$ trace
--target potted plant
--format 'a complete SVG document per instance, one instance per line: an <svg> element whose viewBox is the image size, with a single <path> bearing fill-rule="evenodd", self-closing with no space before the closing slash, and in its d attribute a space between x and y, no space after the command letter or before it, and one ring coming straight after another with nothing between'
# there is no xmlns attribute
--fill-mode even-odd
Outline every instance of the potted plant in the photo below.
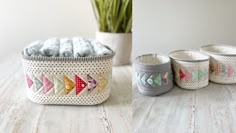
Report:
<svg viewBox="0 0 236 133"><path fill-rule="evenodd" d="M96 39L102 43L109 46L113 50L117 53L116 54L113 60L113 65L124 65L130 63L130 59L132 46L132 31L131 33L132 25L132 0L91 0L92 5L95 15L98 24L99 30L96 34Z"/></svg>

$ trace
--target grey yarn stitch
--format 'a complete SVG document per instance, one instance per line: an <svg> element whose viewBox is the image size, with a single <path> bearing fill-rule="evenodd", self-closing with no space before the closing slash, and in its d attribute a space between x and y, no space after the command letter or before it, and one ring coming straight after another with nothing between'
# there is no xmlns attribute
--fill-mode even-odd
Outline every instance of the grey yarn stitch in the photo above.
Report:
<svg viewBox="0 0 236 133"><path fill-rule="evenodd" d="M60 45L60 41L56 38L53 38L49 39L45 41L43 46L40 50L43 56L54 57L58 56L59 54Z"/></svg>
<svg viewBox="0 0 236 133"><path fill-rule="evenodd" d="M99 55L97 56L106 55L111 55L114 53L113 52L109 47L105 46L99 42L95 40L80 38L82 37L74 37L73 39L65 38L60 39L60 40L56 38L52 38L47 40L43 43L42 41L36 41L32 43L23 50L24 55L27 56L35 56L54 57L59 57L57 56L64 57L83 57L94 56Z"/></svg>
<svg viewBox="0 0 236 133"><path fill-rule="evenodd" d="M73 50L72 41L71 40L67 38L62 38L64 39L60 39L60 45L59 56L62 57L73 57Z"/></svg>
<svg viewBox="0 0 236 133"><path fill-rule="evenodd" d="M99 42L95 40L92 40L90 41L93 46L94 50L96 55L107 55L112 54L112 51L107 48Z"/></svg>
<svg viewBox="0 0 236 133"><path fill-rule="evenodd" d="M40 50L43 46L43 42L39 40L37 41L32 42L29 46L27 46L24 50L24 55L29 56L39 56L40 54Z"/></svg>
<svg viewBox="0 0 236 133"><path fill-rule="evenodd" d="M89 43L89 41L82 38L74 38L73 41L73 49L74 57L84 57L91 56L95 55L94 52L93 46Z"/></svg>

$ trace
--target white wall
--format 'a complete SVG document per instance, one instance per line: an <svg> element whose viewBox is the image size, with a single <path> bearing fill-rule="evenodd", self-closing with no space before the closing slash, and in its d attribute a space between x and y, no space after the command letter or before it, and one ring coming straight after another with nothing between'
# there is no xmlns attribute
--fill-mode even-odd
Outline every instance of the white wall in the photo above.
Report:
<svg viewBox="0 0 236 133"><path fill-rule="evenodd" d="M139 54L148 53L162 53L166 54L173 50L180 49L198 49L202 45L211 43L215 43L236 44L236 0L144 0L134 0L133 5L133 46L133 58Z"/></svg>
<svg viewBox="0 0 236 133"><path fill-rule="evenodd" d="M51 37L62 37L81 36L93 38L97 29L97 25L94 16L90 1L91 0L0 0L0 57L6 54L19 53L23 47L29 43L38 39L42 39L44 40Z"/></svg>

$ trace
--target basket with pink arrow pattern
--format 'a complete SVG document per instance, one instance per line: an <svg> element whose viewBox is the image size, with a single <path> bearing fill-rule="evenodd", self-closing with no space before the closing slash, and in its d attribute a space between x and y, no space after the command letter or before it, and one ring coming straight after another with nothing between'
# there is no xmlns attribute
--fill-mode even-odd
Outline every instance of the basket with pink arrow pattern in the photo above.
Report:
<svg viewBox="0 0 236 133"><path fill-rule="evenodd" d="M200 51L204 53L209 55L211 57L210 60L210 80L217 83L228 84L232 84L236 83L236 48L235 46L223 45L207 45L202 47L201 47Z"/></svg>
<svg viewBox="0 0 236 133"><path fill-rule="evenodd" d="M169 53L169 56L172 60L172 66L174 73L174 78L177 85L182 88L189 89L197 89L202 88L208 85L209 81L209 56L196 51L188 50L180 50Z"/></svg>

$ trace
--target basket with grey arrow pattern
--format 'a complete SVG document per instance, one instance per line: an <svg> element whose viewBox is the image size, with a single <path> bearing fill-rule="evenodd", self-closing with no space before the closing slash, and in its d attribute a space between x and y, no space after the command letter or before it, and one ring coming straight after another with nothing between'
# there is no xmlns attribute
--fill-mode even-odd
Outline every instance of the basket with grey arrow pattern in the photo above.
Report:
<svg viewBox="0 0 236 133"><path fill-rule="evenodd" d="M171 67L170 58L166 56L155 54L146 54L148 55L143 55L136 58L135 63L135 67L137 83L138 88L139 92L145 95L156 96L154 95L159 95L168 91L172 89L173 87L173 79Z"/></svg>

